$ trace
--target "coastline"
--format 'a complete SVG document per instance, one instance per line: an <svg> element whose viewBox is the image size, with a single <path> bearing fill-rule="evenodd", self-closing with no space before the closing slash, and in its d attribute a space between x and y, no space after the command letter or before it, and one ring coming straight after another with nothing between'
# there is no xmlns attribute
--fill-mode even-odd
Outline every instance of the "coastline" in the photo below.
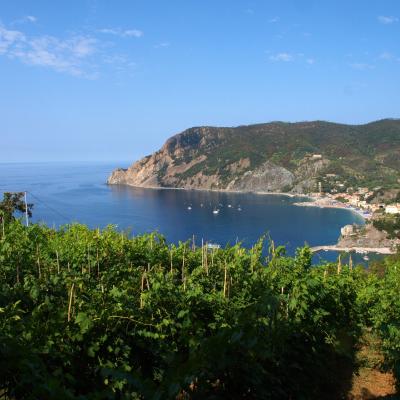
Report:
<svg viewBox="0 0 400 400"><path fill-rule="evenodd" d="M124 184L112 184L106 183L110 186L126 186L136 188L158 190L175 190L192 191L205 192L228 193L244 194L267 195L285 196L291 198L295 198L304 199L304 201L299 201L292 203L292 205L302 207L311 207L326 208L339 209L353 213L362 218L364 222L370 218L370 215L366 214L361 210L352 207L346 206L342 203L338 202L332 202L332 199L326 197L300 193L275 192L255 191L232 190L220 189L215 189L171 187L147 187ZM333 244L331 245L311 246L311 252L316 253L321 251L354 252L362 254L373 253L388 255L396 253L391 248L387 247L346 247L338 246L338 244Z"/></svg>
<svg viewBox="0 0 400 400"><path fill-rule="evenodd" d="M317 253L321 251L331 251L344 252L348 253L349 252L353 252L361 254L373 253L387 255L396 254L396 252L388 247L343 247L336 245L323 245L321 246L315 246L310 248L312 253Z"/></svg>
<svg viewBox="0 0 400 400"><path fill-rule="evenodd" d="M195 191L205 192L228 193L244 194L267 195L285 196L291 198L301 198L307 200L293 203L294 206L307 207L330 208L340 209L354 213L361 217L365 221L371 218L370 214L366 214L361 210L352 207L346 206L339 202L332 203L331 199L324 197L317 197L311 194L297 193L282 192L250 191L246 190L218 189L195 188L173 187L143 186L139 186L127 184L111 184L107 182L105 183L109 186L126 186L136 188L158 190L172 190ZM330 204L326 204L329 200Z"/></svg>
<svg viewBox="0 0 400 400"><path fill-rule="evenodd" d="M110 186L126 186L134 188L150 189L155 190L173 190L196 191L205 192L228 193L244 194L267 195L285 196L291 198L301 198L307 200L293 203L294 206L307 207L330 208L340 209L354 213L363 218L364 221L370 219L370 215L364 213L364 212L353 207L347 207L336 201L335 204L326 204L327 201L332 201L328 198L324 197L316 197L311 194L282 192L250 191L239 190L223 189L188 188L178 187L139 186L126 184L111 184L107 182L106 184Z"/></svg>
<svg viewBox="0 0 400 400"><path fill-rule="evenodd" d="M295 206L306 207L330 208L346 210L356 214L361 217L362 217L364 221L371 219L372 215L354 207L346 206L339 202L332 203L332 200L326 197L315 197L309 196L313 201L305 202L298 202L294 203ZM327 205L328 200L330 202Z"/></svg>
<svg viewBox="0 0 400 400"><path fill-rule="evenodd" d="M106 182L107 186L126 186L134 188L146 189L157 190L172 190L195 191L209 192L224 193L249 194L264 195L275 195L286 196L292 198L302 198L310 200L314 199L311 195L307 194L300 193L278 192L255 191L243 190L221 189L192 188L176 187L170 187L148 186L140 186L127 184L123 183L113 184Z"/></svg>

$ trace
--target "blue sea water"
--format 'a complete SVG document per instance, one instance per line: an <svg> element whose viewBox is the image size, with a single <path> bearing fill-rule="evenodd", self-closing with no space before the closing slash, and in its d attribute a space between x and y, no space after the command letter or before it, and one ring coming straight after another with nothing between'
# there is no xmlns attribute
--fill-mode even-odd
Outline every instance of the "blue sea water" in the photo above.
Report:
<svg viewBox="0 0 400 400"><path fill-rule="evenodd" d="M113 169L122 165L107 163L31 163L27 164L3 163L0 167L0 193L6 191L28 191L28 201L34 203L32 222L44 222L50 226L57 226L73 222L85 223L92 227L104 227L111 223L121 230L129 230L134 234L156 231L160 232L171 242L183 241L194 237L199 244L202 240L223 245L240 241L246 246L252 246L262 234L269 234L277 245L286 245L289 254L294 254L295 249L307 243L311 246L329 244L334 244L337 240L342 226L353 223L363 224L363 219L358 215L346 210L294 206L292 204L305 199L276 195L261 195L246 193L226 193L222 192L151 189L135 188L123 186L108 186L105 181ZM329 261L338 258L333 251L317 255ZM212 212L219 209L218 215Z"/></svg>

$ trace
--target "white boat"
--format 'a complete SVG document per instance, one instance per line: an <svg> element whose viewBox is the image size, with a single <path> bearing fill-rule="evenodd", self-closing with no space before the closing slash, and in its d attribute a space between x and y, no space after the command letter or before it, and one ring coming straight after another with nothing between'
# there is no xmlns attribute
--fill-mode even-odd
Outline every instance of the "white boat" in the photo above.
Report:
<svg viewBox="0 0 400 400"><path fill-rule="evenodd" d="M187 209L190 210L193 208L190 206L188 206Z"/></svg>
<svg viewBox="0 0 400 400"><path fill-rule="evenodd" d="M219 209L214 209L213 212L213 214L218 214L219 213Z"/></svg>
<svg viewBox="0 0 400 400"><path fill-rule="evenodd" d="M220 249L221 247L221 245L212 243L208 243L207 246L208 249Z"/></svg>
<svg viewBox="0 0 400 400"><path fill-rule="evenodd" d="M238 211L242 211L242 209L240 205L239 205L237 209Z"/></svg>
<svg viewBox="0 0 400 400"><path fill-rule="evenodd" d="M231 208L233 206L230 204L228 204L228 208Z"/></svg>

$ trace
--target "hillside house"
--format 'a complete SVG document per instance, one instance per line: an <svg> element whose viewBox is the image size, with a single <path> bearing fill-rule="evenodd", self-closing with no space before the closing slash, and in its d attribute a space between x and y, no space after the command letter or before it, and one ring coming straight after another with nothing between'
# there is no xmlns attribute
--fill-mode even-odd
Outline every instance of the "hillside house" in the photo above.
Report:
<svg viewBox="0 0 400 400"><path fill-rule="evenodd" d="M385 208L385 213L390 214L400 214L400 203L396 204L387 205Z"/></svg>

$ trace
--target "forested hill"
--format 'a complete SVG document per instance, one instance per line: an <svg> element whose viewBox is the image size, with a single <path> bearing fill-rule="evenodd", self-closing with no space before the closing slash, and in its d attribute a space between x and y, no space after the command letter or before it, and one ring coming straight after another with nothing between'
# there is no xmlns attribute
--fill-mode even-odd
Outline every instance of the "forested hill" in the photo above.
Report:
<svg viewBox="0 0 400 400"><path fill-rule="evenodd" d="M160 150L138 161L126 170L120 169L115 170L107 182L111 184L124 184L145 187L174 187L254 191L276 191L311 192L316 190L318 182L333 178L345 187L356 186L367 186L371 188L378 186L389 187L398 186L400 174L400 119L386 119L362 125L350 125L319 121L291 123L279 122L233 127L193 127L168 139Z"/></svg>

